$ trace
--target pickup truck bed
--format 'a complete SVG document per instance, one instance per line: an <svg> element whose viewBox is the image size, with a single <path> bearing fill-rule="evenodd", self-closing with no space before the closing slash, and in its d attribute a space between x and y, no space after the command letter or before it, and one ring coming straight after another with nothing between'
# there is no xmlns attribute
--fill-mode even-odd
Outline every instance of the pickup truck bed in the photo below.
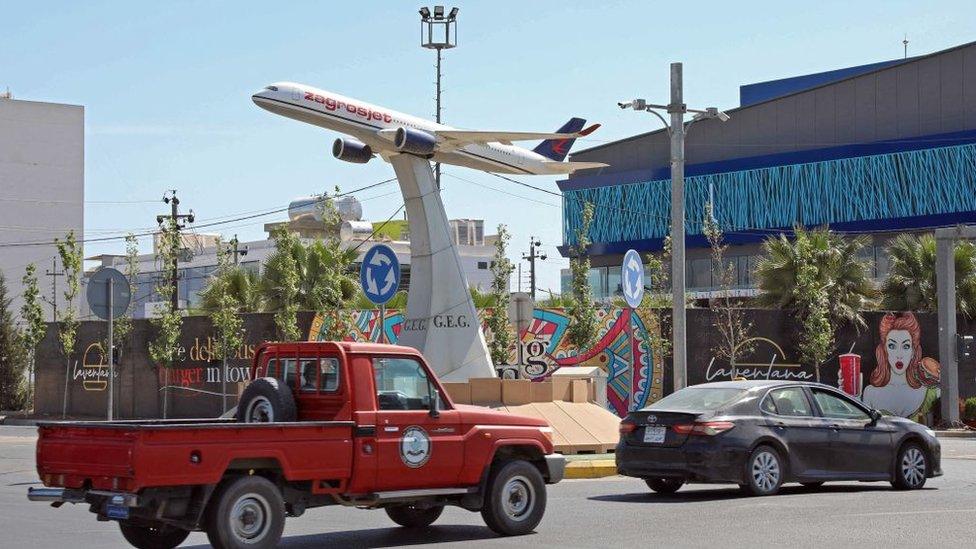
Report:
<svg viewBox="0 0 976 549"><path fill-rule="evenodd" d="M152 487L217 484L233 462L236 468L249 467L248 460L258 458L266 460L271 456L278 460L288 481L347 479L351 474L353 421L274 423L239 423L233 420L163 420L155 421L80 422L52 422L40 424L37 451L38 474L46 486L52 486L133 492Z"/></svg>

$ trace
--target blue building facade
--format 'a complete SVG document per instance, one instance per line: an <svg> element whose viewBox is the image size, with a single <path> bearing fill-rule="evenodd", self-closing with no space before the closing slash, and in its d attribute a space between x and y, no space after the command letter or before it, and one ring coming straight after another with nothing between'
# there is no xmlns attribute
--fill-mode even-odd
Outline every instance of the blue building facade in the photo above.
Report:
<svg viewBox="0 0 976 549"><path fill-rule="evenodd" d="M976 222L976 42L929 55L744 86L739 90L743 106L728 111L731 121L698 121L689 131L686 144L686 225L688 253L688 285L691 290L706 291L714 287L702 223L709 202L730 246L728 257L736 266L739 286L745 290L754 286L751 276L763 239L790 231L796 226L828 226L837 231L871 235L871 244L863 251L877 279L887 272L886 242L899 232L928 230L940 226ZM609 297L617 290L619 257L629 248L650 252L660 250L670 226L670 179L668 136L661 130L581 151L572 160L607 162L611 167L586 172L558 183L563 194L564 253L573 242L584 202L596 206L591 233L594 290L599 297Z"/></svg>

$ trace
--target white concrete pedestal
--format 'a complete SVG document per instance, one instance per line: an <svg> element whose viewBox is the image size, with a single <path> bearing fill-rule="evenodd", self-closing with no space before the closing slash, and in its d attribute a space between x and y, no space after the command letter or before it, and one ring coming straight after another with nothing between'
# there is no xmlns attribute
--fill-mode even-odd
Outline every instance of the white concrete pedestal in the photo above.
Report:
<svg viewBox="0 0 976 549"><path fill-rule="evenodd" d="M425 159L404 154L391 157L390 161L398 179L407 212L411 246L410 280L407 309L398 343L415 348L422 352L440 379L444 381L466 381L472 377L495 377L495 373L480 326L479 320L464 276L458 252L451 238L448 221L429 162Z"/></svg>

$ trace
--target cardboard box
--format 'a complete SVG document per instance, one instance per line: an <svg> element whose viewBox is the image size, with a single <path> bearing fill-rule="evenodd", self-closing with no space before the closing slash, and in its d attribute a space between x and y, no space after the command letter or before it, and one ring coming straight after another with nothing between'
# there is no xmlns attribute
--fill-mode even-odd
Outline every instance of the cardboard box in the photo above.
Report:
<svg viewBox="0 0 976 549"><path fill-rule="evenodd" d="M471 403L476 405L493 404L499 404L502 402L501 379L497 378L471 378L469 381L471 392Z"/></svg>
<svg viewBox="0 0 976 549"><path fill-rule="evenodd" d="M564 400L568 401L571 400L570 383L572 380L568 378L551 377L550 379L553 389L552 396L552 400Z"/></svg>
<svg viewBox="0 0 976 549"><path fill-rule="evenodd" d="M589 383L585 380L572 380L571 385L571 395L569 401L576 403L583 403L588 402L589 392Z"/></svg>
<svg viewBox="0 0 976 549"><path fill-rule="evenodd" d="M444 382L442 384L453 402L457 404L471 404L471 388L469 383L465 382Z"/></svg>
<svg viewBox="0 0 976 549"><path fill-rule="evenodd" d="M531 389L532 381L525 379L504 379L501 386L502 396L502 403L506 405L519 405L531 403Z"/></svg>
<svg viewBox="0 0 976 549"><path fill-rule="evenodd" d="M553 402L553 385L552 381L545 381L543 382L536 382L530 383L530 394L531 402Z"/></svg>

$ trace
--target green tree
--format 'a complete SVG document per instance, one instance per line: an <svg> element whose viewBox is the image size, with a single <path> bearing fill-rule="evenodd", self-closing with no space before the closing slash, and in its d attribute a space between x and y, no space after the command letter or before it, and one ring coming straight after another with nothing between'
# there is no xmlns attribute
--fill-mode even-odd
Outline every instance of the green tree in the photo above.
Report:
<svg viewBox="0 0 976 549"><path fill-rule="evenodd" d="M834 233L825 227L809 230L796 226L794 239L790 240L784 235L767 239L763 244L763 256L757 264L756 275L761 293L758 303L782 309L798 309L797 290L800 268L809 265L816 268L811 275L829 295L828 310L829 322L835 327L847 322L859 330L867 327L862 312L873 306L876 292L870 279L868 265L857 259L859 251L866 245L866 237L845 237Z"/></svg>
<svg viewBox="0 0 976 549"><path fill-rule="evenodd" d="M129 285L131 299L128 307L122 315L113 319L113 344L119 349L124 349L132 332L132 312L135 306L134 299L137 287L136 280L140 271L138 259L138 243L134 234L130 233L125 237L126 254L123 272ZM104 348L108 349L107 339Z"/></svg>
<svg viewBox="0 0 976 549"><path fill-rule="evenodd" d="M589 231L594 215L594 207L592 203L586 202L583 207L581 222L575 233L575 242L571 247L571 256L570 263L572 282L572 302L567 312L571 322L567 330L567 336L570 342L577 347L579 352L592 346L596 341L598 326L596 310L593 299L592 290L589 283L590 261L588 255L590 243Z"/></svg>
<svg viewBox="0 0 976 549"><path fill-rule="evenodd" d="M227 296L232 299L239 312L261 312L264 308L264 299L261 276L257 271L238 265L231 265L226 271L214 273L209 279L205 288L201 293L201 309L208 314L212 313L221 307L221 301Z"/></svg>
<svg viewBox="0 0 976 549"><path fill-rule="evenodd" d="M227 273L235 267L232 261L230 248L218 239L216 244L217 260L217 271L209 288L211 297L216 300L217 304L216 310L211 313L211 319L219 342L214 355L222 361L221 385L222 389L222 412L227 412L227 393L226 386L228 370L227 366L228 358L234 354L234 350L240 347L244 341L244 322L239 313L239 303L229 290Z"/></svg>
<svg viewBox="0 0 976 549"><path fill-rule="evenodd" d="M871 305L875 292L869 278L867 266L856 258L866 242L863 238L844 238L824 228L809 230L797 227L792 241L782 235L767 239L763 245L764 254L755 271L762 291L759 302L792 311L799 326L796 336L796 346L801 362L814 366L816 379L820 380L820 367L833 351L835 333L842 325L849 323L859 330L867 327L862 312Z"/></svg>
<svg viewBox="0 0 976 549"><path fill-rule="evenodd" d="M713 277L718 282L713 284L716 288L716 296L710 300L710 309L713 314L713 324L719 336L718 344L713 347L712 351L717 358L728 361L730 365L731 379L736 378L736 362L739 355L749 353L752 349L749 334L753 324L748 320L733 293L736 282L736 268L734 263L726 260L725 256L728 246L724 242L724 236L713 214L711 203L706 205L706 213L703 220L702 229L710 246Z"/></svg>
<svg viewBox="0 0 976 549"><path fill-rule="evenodd" d="M27 359L20 333L17 328L10 308L11 300L8 296L8 291L5 277L0 272L0 410L20 410L28 403L28 386L25 374Z"/></svg>
<svg viewBox="0 0 976 549"><path fill-rule="evenodd" d="M149 354L154 363L164 371L164 388L162 398L163 418L168 417L169 371L179 358L179 340L182 329L183 316L180 310L169 306L159 310L151 320L151 324L155 330L155 336L148 346ZM164 272L171 268L179 256L182 244L179 234L179 227L176 219L167 218L160 231L155 260L159 271ZM168 305L176 294L177 288L170 277L163 275L158 278L155 290L162 302Z"/></svg>
<svg viewBox="0 0 976 549"><path fill-rule="evenodd" d="M286 341L294 341L299 339L299 331L297 315L299 308L299 289L301 282L298 262L295 256L302 245L296 234L288 230L287 226L281 225L272 230L272 237L275 241L276 249L265 262L265 272L262 283L268 310L274 312L275 325L280 339Z"/></svg>
<svg viewBox="0 0 976 549"><path fill-rule="evenodd" d="M814 264L807 262L800 265L797 274L797 281L794 287L794 302L800 321L800 328L797 340L797 349L801 363L813 364L816 381L820 382L820 367L835 349L835 328L830 321L829 295L826 288L819 279L819 272ZM805 254L805 242L800 242L800 253Z"/></svg>
<svg viewBox="0 0 976 549"><path fill-rule="evenodd" d="M22 282L23 288L22 298L21 317L24 327L22 334L22 342L29 358L28 375L28 409L34 409L34 383L37 345L44 339L47 328L41 303L38 280L35 265L32 263L27 266Z"/></svg>
<svg viewBox="0 0 976 549"><path fill-rule="evenodd" d="M931 233L921 235L903 234L895 238L886 249L890 259L890 271L881 288L882 299L881 307L888 310L929 312L937 311L936 272L936 240ZM971 318L976 316L976 244L969 241L958 241L954 251L954 263L956 283L956 310Z"/></svg>
<svg viewBox="0 0 976 549"><path fill-rule="evenodd" d="M489 351L492 361L496 365L508 364L510 360L509 351L514 341L514 334L508 318L508 309L510 301L510 280L514 267L507 256L507 248L511 235L504 224L499 224L497 237L495 241L495 254L491 264L492 280L489 296L490 300L490 309L485 322L493 337L489 343Z"/></svg>
<svg viewBox="0 0 976 549"><path fill-rule="evenodd" d="M70 375L71 356L74 352L77 341L77 332L80 325L75 304L80 288L80 276L82 269L82 252L73 230L68 232L64 240L55 239L56 248L61 261L66 283L66 288L63 294L65 306L59 309L56 320L58 325L58 338L61 351L65 358L66 364L63 396L62 417L67 416L68 382Z"/></svg>

